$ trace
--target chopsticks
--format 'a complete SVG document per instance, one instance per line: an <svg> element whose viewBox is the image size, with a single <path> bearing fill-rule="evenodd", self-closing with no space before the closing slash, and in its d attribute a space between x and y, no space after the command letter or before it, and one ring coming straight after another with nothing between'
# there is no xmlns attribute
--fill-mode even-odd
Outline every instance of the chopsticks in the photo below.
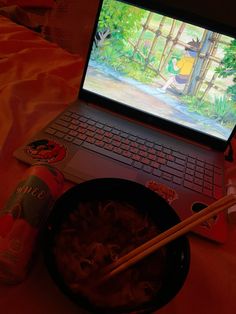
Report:
<svg viewBox="0 0 236 314"><path fill-rule="evenodd" d="M147 256L151 254L163 246L183 235L192 230L196 226L206 221L220 212L230 207L236 203L236 194L232 194L224 197L218 200L204 209L197 213L196 213L167 230L150 240L126 254L110 265L104 268L101 273L98 280L99 284L105 281L136 263Z"/></svg>

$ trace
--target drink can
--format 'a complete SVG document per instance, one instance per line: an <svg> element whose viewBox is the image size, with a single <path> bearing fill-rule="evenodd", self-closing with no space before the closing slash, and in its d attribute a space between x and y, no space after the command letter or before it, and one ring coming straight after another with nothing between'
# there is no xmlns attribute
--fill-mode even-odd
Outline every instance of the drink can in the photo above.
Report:
<svg viewBox="0 0 236 314"><path fill-rule="evenodd" d="M61 195L63 187L64 178L60 171L48 164L38 163L29 168L25 175L15 189L4 207L0 212L0 281L6 283L11 284L18 283L24 280L28 272L32 256L40 229L42 228L56 199Z"/></svg>

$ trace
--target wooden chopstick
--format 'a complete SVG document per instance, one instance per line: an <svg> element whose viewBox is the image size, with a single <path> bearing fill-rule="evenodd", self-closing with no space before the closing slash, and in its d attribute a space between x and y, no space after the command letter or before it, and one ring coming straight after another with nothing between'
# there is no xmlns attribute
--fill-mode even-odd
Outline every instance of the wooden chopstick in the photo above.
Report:
<svg viewBox="0 0 236 314"><path fill-rule="evenodd" d="M99 284L110 278L131 266L160 248L184 234L192 230L196 226L202 223L210 218L214 216L218 213L230 207L236 203L236 194L232 194L224 197L215 202L199 212L192 215L171 228L167 230L150 240L138 247L103 269L102 274L98 280Z"/></svg>

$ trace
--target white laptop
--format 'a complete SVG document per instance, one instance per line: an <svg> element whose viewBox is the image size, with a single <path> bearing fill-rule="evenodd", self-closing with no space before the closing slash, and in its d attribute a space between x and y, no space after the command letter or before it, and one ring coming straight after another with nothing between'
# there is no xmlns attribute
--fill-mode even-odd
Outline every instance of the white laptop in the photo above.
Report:
<svg viewBox="0 0 236 314"><path fill-rule="evenodd" d="M156 1L133 1L101 0L77 102L72 104L53 121L16 151L13 155L20 160L29 164L41 161L49 162L62 171L67 179L76 183L94 178L105 177L119 177L139 182L151 188L167 199L181 218L185 218L224 195L224 161L229 149L230 140L235 132L236 116L235 71L230 65L236 34L235 29L160 4ZM224 242L226 238L226 225L224 216L222 213L210 221L196 228L196 232L213 240Z"/></svg>

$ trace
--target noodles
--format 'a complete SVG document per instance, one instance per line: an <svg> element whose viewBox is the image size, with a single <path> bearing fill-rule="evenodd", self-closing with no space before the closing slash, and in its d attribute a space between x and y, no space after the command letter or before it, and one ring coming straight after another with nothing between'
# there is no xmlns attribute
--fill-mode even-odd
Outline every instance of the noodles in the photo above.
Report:
<svg viewBox="0 0 236 314"><path fill-rule="evenodd" d="M93 276L96 281L96 272L107 265L111 263L143 243L160 233L158 229L148 216L140 214L134 207L126 203L115 201L81 202L77 209L71 212L67 220L63 224L55 239L54 252L58 269L62 275L66 284L74 293L85 295L92 303L103 307L130 306L135 305L152 300L160 288L162 283L162 275L164 271L165 248L163 248L151 256L129 269L105 283L96 290L91 290L86 278Z"/></svg>

